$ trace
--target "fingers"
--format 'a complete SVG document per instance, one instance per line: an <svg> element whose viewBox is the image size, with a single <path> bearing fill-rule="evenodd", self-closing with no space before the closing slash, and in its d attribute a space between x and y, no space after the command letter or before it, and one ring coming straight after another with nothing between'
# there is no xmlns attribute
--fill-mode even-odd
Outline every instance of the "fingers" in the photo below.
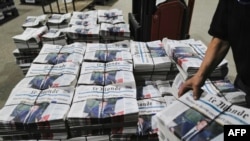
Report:
<svg viewBox="0 0 250 141"><path fill-rule="evenodd" d="M186 85L187 84L182 84L179 89L178 93L178 97L180 97L186 93L188 91L192 89L192 88Z"/></svg>
<svg viewBox="0 0 250 141"><path fill-rule="evenodd" d="M193 90L193 98L196 100L198 100L200 97L203 91L203 90L197 87L196 86Z"/></svg>

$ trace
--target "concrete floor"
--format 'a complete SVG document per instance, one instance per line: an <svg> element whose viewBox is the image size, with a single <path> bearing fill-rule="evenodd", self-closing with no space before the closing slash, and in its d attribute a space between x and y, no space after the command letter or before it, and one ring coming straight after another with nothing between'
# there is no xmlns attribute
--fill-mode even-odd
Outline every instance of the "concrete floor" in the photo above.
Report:
<svg viewBox="0 0 250 141"><path fill-rule="evenodd" d="M25 5L21 4L19 0L15 0L15 5L18 10L20 15L14 19L0 26L0 108L2 108L11 91L15 86L24 76L21 70L15 61L15 57L13 56L12 51L16 48L12 38L15 35L20 34L24 31L21 26L28 15L29 16L37 16L43 14L42 7L33 5ZM211 39L207 32L210 24L211 19L216 7L218 1L210 0L196 0L193 13L190 30L190 36L196 40L201 40L207 45ZM128 20L128 12L131 12L132 0L109 0L106 6L102 6L96 5L95 8L98 9L102 9L117 8L123 11L125 20ZM234 80L235 76L235 72L234 61L233 63L231 52L227 55L227 59L229 62L229 72L228 76L230 80Z"/></svg>

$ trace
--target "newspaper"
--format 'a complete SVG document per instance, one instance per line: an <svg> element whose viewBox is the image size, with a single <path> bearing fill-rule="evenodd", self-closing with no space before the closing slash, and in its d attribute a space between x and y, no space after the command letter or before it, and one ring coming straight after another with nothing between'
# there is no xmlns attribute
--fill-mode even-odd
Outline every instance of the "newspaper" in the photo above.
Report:
<svg viewBox="0 0 250 141"><path fill-rule="evenodd" d="M97 10L90 10L88 11L81 11L83 12L78 11L74 11L72 14L72 18L70 19L77 19L86 20L90 18L92 18L96 19L97 22Z"/></svg>
<svg viewBox="0 0 250 141"><path fill-rule="evenodd" d="M89 18L85 19L82 20L82 19L71 18L70 23L69 21L69 26L76 26L74 25L81 26L93 26L97 24L97 20L94 16L93 18Z"/></svg>
<svg viewBox="0 0 250 141"><path fill-rule="evenodd" d="M41 26L45 25L45 23L47 20L47 15L41 15L39 16L27 16L23 24L22 25L23 28L29 28Z"/></svg>
<svg viewBox="0 0 250 141"><path fill-rule="evenodd" d="M74 93L74 88L72 87L62 87L58 88L49 88L45 90L42 90L36 100L36 103L48 102L51 103L63 104L70 105L73 99Z"/></svg>
<svg viewBox="0 0 250 141"><path fill-rule="evenodd" d="M70 13L66 13L64 14L53 14L49 17L47 22L49 25L50 26L52 24L63 24L63 22L68 22L69 20L70 18L71 20L71 14Z"/></svg>
<svg viewBox="0 0 250 141"><path fill-rule="evenodd" d="M110 50L96 50L98 51L86 52L84 57L84 61L95 61L104 62L119 61L123 61L121 60L127 61L131 61L132 59L131 53L127 51L114 50L108 51Z"/></svg>
<svg viewBox="0 0 250 141"><path fill-rule="evenodd" d="M38 89L42 90L50 88L65 87L75 86L77 77L75 75L71 74L62 74L58 75L50 75L48 76L44 75L40 75L29 77L25 77L21 80L19 81L15 87L16 88L31 88Z"/></svg>
<svg viewBox="0 0 250 141"><path fill-rule="evenodd" d="M113 39L119 37L128 37L126 38L130 37L130 33L129 24L123 23L111 24L113 23L101 23L100 30L100 36L102 36L102 38L107 39Z"/></svg>
<svg viewBox="0 0 250 141"><path fill-rule="evenodd" d="M40 48L39 42L40 44L41 40L40 36L41 36L48 31L48 28L45 26L41 26L43 27L35 28L26 28L22 34L16 35L11 38L14 40L14 44L15 43L17 48L19 49L36 48Z"/></svg>
<svg viewBox="0 0 250 141"><path fill-rule="evenodd" d="M106 72L115 71L128 71L133 72L133 67L132 63L131 63L128 61L111 61L113 62L109 62L105 64L105 70Z"/></svg>
<svg viewBox="0 0 250 141"><path fill-rule="evenodd" d="M100 62L83 62L81 66L81 70L80 75L87 73L96 72L104 72L105 70L105 65L107 64Z"/></svg>
<svg viewBox="0 0 250 141"><path fill-rule="evenodd" d="M107 50L114 50L129 51L129 53L131 48L130 47L130 40L123 40L121 41L114 42L112 43L108 43L106 44L107 48Z"/></svg>
<svg viewBox="0 0 250 141"><path fill-rule="evenodd" d="M83 55L78 53L50 53L46 54L39 54L33 61L33 63L44 64L50 64L54 65L59 64L65 62L69 62L81 64L83 60Z"/></svg>
<svg viewBox="0 0 250 141"><path fill-rule="evenodd" d="M98 17L109 17L110 18L118 16L122 16L123 15L123 11L118 9L113 8L115 9L103 10L104 9L97 10Z"/></svg>
<svg viewBox="0 0 250 141"><path fill-rule="evenodd" d="M88 99L100 99L100 101L103 97L103 94L104 90L103 86L91 85L81 85L77 87L76 86L74 98L73 101L73 103L87 100Z"/></svg>
<svg viewBox="0 0 250 141"><path fill-rule="evenodd" d="M149 53L149 52L146 42L134 41L132 40L130 41L131 45L130 43L131 49L132 56L133 55L145 53Z"/></svg>
<svg viewBox="0 0 250 141"><path fill-rule="evenodd" d="M98 85L116 85L131 86L135 86L135 81L133 73L128 71L114 71L110 72L106 72L104 73L98 72L94 72L81 75L80 76L78 80L78 84L93 85L93 84Z"/></svg>
<svg viewBox="0 0 250 141"><path fill-rule="evenodd" d="M16 105L23 102L28 103L33 103L37 100L36 99L40 93L41 91L37 89L29 88L13 88L11 92L6 102L5 101L5 106L10 105Z"/></svg>
<svg viewBox="0 0 250 141"><path fill-rule="evenodd" d="M100 50L106 51L107 49L106 44L102 43L87 43L86 52L86 53L91 52L97 51Z"/></svg>
<svg viewBox="0 0 250 141"><path fill-rule="evenodd" d="M133 55L133 60L135 72L153 71L154 67L154 64L151 56L150 53L143 53L139 54Z"/></svg>

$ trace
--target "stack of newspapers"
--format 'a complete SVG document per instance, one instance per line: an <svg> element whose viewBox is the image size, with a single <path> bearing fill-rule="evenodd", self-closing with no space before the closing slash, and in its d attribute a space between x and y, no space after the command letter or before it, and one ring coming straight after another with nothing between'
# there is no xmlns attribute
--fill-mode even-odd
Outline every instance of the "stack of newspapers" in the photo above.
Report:
<svg viewBox="0 0 250 141"><path fill-rule="evenodd" d="M65 62L70 62L80 64L82 63L86 47L86 43L75 42L75 43L65 45L61 46L63 45L44 44L43 47L38 55L34 60L33 63L38 64L49 64L54 65L59 64Z"/></svg>
<svg viewBox="0 0 250 141"><path fill-rule="evenodd" d="M246 106L246 102L245 99L246 93L239 89L235 87L231 81L226 78L224 79L211 80L207 79L204 84L201 88L204 92L210 94L215 95L233 104L240 106ZM178 74L177 74L172 84L172 85L171 89L169 89L174 95L175 93L175 97L177 97L178 90L181 85L185 80L182 74L180 73Z"/></svg>
<svg viewBox="0 0 250 141"><path fill-rule="evenodd" d="M42 15L38 16L27 16L23 24L22 23L22 27L23 29L30 28L36 28L41 27L46 25L47 19L47 15Z"/></svg>
<svg viewBox="0 0 250 141"><path fill-rule="evenodd" d="M160 40L157 40L153 41L145 42L135 41L131 41L131 53L133 56L133 60L134 68L136 79L137 81L154 80L168 80L174 77L178 71L173 64L174 64L166 53L166 52L161 41Z"/></svg>
<svg viewBox="0 0 250 141"><path fill-rule="evenodd" d="M110 41L117 41L126 40L130 39L130 33L129 24L125 23L112 24L108 23L101 23L100 30L100 36L101 40L104 40L105 42Z"/></svg>
<svg viewBox="0 0 250 141"><path fill-rule="evenodd" d="M24 32L21 34L13 36L12 38L16 46L16 48L13 52L14 57L15 55L16 61L16 62L23 72L23 74L26 74L31 64L34 59L39 53L41 49L42 45L42 42L41 37L44 33L48 31L48 29L46 26L42 26L42 27L33 28L29 27L25 28Z"/></svg>
<svg viewBox="0 0 250 141"><path fill-rule="evenodd" d="M246 108L241 106L235 105L217 96L212 94L208 94L202 95L199 100L193 100L193 91L188 91L181 97L177 99L160 112L159 111L156 115L157 126L159 130L158 133L158 137L160 141L171 140L179 141L184 140L197 140L201 141L210 140L219 141L223 140L224 136L224 125L246 125L250 124L250 119L248 115L249 115L250 110Z"/></svg>
<svg viewBox="0 0 250 141"><path fill-rule="evenodd" d="M40 49L42 44L41 38L40 38L44 33L48 31L48 30L47 26L41 26L43 27L35 28L26 28L22 34L16 35L12 37L17 48L21 50L22 49Z"/></svg>
<svg viewBox="0 0 250 141"><path fill-rule="evenodd" d="M98 22L101 26L100 27L100 35L101 41L106 42L111 42L124 40L128 40L130 37L130 31L129 24L126 23L123 16L123 12L121 10L117 9L111 9L109 10L98 10Z"/></svg>
<svg viewBox="0 0 250 141"><path fill-rule="evenodd" d="M131 125L127 127L123 127L115 129L112 130L112 135L111 133L112 140L150 140L154 141L153 140L157 141L158 139L158 134L157 136L158 129L157 124L155 121L155 114L156 114L161 111L166 107L166 103L162 95L162 93L158 86L161 84L163 85L167 84L167 82L159 81L158 82L152 81L148 82L143 86L142 86L140 90L137 89L137 101L139 109L139 113L137 123Z"/></svg>
<svg viewBox="0 0 250 141"><path fill-rule="evenodd" d="M61 45L65 45L67 44L67 40L65 35L60 29L56 28L50 28L46 33L42 35L42 43L45 44L50 44Z"/></svg>
<svg viewBox="0 0 250 141"><path fill-rule="evenodd" d="M73 13L69 23L69 27L64 31L71 43L72 42L88 42L90 43L95 42L99 42L99 34L100 26L101 25L97 24L97 11L95 10L92 11L74 12Z"/></svg>
<svg viewBox="0 0 250 141"><path fill-rule="evenodd" d="M176 63L179 70L183 75L186 78L188 78L195 74L201 65L202 62L205 55L206 49L207 51L207 46L201 41L195 41L194 39L182 40L172 40L167 38L163 38L162 41L164 45L164 47L167 53L170 57ZM228 73L228 63L226 59L223 59L222 61L211 74L209 77L211 79L223 79Z"/></svg>
<svg viewBox="0 0 250 141"><path fill-rule="evenodd" d="M26 74L28 70L29 69L31 64L38 54L39 54L40 50L41 49L36 49L24 50L20 50L16 48L16 50L15 48L13 52L12 52L16 60L16 64L19 66L23 73L24 74Z"/></svg>
<svg viewBox="0 0 250 141"><path fill-rule="evenodd" d="M112 43L95 43L87 44L87 46L86 53L84 57L84 61L98 62L102 62L121 61L125 61L132 62L132 56L130 50L130 41L128 40L122 40L124 41L120 41Z"/></svg>
<svg viewBox="0 0 250 141"><path fill-rule="evenodd" d="M74 54L79 54L79 56L83 56L86 48L86 44L80 43L73 43L73 44L62 46L45 44L38 56L32 64L24 78L14 87L5 105L0 111L1 116L0 119L2 127L1 134L4 138L9 140L24 139L68 139L68 131L66 123L66 117L72 103L78 76L80 71L80 65L83 58L74 59L71 55ZM55 63L50 64L42 59L41 55L50 54L53 53L57 54L66 53L70 55L66 58ZM55 57L54 59L59 59Z"/></svg>
<svg viewBox="0 0 250 141"><path fill-rule="evenodd" d="M72 105L67 118L71 137L86 136L96 136L101 135L110 134L112 129L120 128L126 126L133 124L135 125L137 121L138 113L138 106L136 98L136 91L135 82L133 74L133 67L131 63L124 61L114 61L105 63L101 62L83 62L78 82L78 86L76 87L75 94Z"/></svg>
<svg viewBox="0 0 250 141"><path fill-rule="evenodd" d="M48 27L48 28L52 28L59 29L68 27L69 22L71 18L71 13L68 13L64 14L53 14L49 16L46 23Z"/></svg>

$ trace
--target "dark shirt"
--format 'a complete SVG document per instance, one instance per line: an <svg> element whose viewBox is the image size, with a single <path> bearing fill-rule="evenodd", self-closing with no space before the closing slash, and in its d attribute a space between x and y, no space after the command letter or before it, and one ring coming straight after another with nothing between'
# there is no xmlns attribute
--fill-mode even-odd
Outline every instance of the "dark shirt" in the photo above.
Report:
<svg viewBox="0 0 250 141"><path fill-rule="evenodd" d="M250 68L250 61L249 63L250 57L250 48L249 44L250 34L250 5L245 5L241 4L236 0L219 0L219 3L211 23L208 33L213 36L225 40L229 42L232 50L233 56L235 62L237 74L237 77L242 81L244 85L250 89L250 74L249 76Z"/></svg>

